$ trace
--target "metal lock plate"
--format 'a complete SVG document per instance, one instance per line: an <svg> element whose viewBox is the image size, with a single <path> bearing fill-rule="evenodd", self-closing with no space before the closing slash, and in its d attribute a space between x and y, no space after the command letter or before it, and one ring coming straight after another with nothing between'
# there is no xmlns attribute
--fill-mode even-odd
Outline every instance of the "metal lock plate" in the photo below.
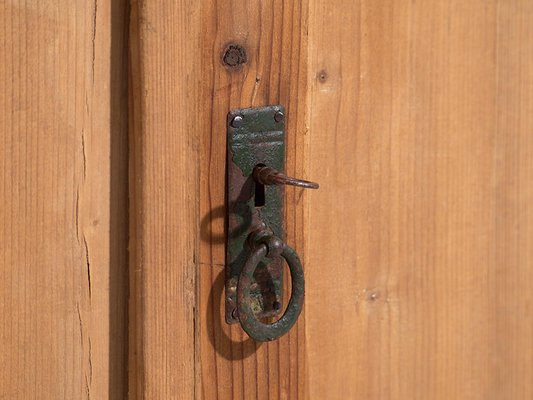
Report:
<svg viewBox="0 0 533 400"><path fill-rule="evenodd" d="M237 308L237 284L242 268L250 253L246 240L251 232L257 231L263 223L279 238L284 240L283 221L284 185L263 185L255 182L252 176L253 168L259 164L265 164L283 173L285 156L285 131L284 110L282 106L270 106L258 108L239 109L229 112L227 122L227 158L226 191L227 226L225 299L226 311L226 323L238 323ZM255 282L251 288L250 300L252 308L259 319L277 315L281 310L282 301L283 275L282 260L278 257L273 259L265 259L259 263L254 275Z"/></svg>

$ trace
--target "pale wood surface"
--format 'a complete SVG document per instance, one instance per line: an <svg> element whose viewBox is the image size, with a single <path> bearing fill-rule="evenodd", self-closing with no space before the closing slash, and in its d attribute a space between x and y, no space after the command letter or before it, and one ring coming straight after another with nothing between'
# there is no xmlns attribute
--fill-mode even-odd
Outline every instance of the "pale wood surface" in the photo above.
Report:
<svg viewBox="0 0 533 400"><path fill-rule="evenodd" d="M125 72L124 29L125 1L62 1L44 2L3 1L0 10L0 156L1 164L0 199L0 399L119 399L126 395L126 375L127 217L125 206L127 202L127 108Z"/></svg>
<svg viewBox="0 0 533 400"><path fill-rule="evenodd" d="M321 190L309 194L309 228L306 232L306 333L309 397L317 399L533 399L533 147L533 3L529 1L337 1L313 0L310 10L310 48L311 110L309 176L321 182Z"/></svg>

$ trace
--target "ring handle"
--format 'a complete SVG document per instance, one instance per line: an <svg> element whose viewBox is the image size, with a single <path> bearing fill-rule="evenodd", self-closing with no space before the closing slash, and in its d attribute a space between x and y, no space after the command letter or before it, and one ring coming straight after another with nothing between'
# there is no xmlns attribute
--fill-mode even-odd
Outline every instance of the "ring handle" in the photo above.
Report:
<svg viewBox="0 0 533 400"><path fill-rule="evenodd" d="M266 324L258 320L251 307L251 285L254 280L253 275L258 265L264 257L269 255L269 248L263 241L255 247L247 259L239 277L237 288L237 301L238 317L243 330L253 339L257 341L270 341L279 338L290 330L297 320L301 312L304 298L304 275L302 266L299 258L294 249L284 244L280 254L287 262L290 272L292 282L291 297L286 310L281 318L272 324Z"/></svg>

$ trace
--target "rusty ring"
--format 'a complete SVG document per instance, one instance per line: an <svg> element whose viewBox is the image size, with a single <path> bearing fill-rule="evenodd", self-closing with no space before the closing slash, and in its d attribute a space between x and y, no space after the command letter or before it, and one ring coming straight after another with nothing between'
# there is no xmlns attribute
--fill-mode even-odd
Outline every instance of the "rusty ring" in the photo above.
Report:
<svg viewBox="0 0 533 400"><path fill-rule="evenodd" d="M295 250L284 244L281 255L287 262L290 272L292 282L291 297L287 308L282 317L272 324L265 324L258 320L251 307L250 294L251 285L254 280L253 275L258 265L268 253L268 247L264 244L260 244L254 250L247 259L239 277L237 288L237 297L238 317L244 331L253 339L257 341L270 341L279 338L290 330L297 320L300 314L302 308L304 297L304 275L302 266L298 256Z"/></svg>

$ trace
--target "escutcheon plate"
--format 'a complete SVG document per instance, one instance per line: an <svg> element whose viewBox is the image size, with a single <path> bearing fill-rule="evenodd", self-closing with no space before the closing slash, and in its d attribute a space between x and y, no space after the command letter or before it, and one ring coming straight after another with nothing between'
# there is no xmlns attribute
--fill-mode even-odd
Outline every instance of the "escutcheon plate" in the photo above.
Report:
<svg viewBox="0 0 533 400"><path fill-rule="evenodd" d="M253 168L259 164L266 164L284 173L285 147L285 119L274 117L280 113L285 114L284 108L278 105L258 108L236 109L228 113L227 126L226 221L226 234L225 309L226 323L238 323L237 306L237 285L239 276L250 251L246 241L250 233L259 229L263 223L280 239L285 240L283 225L283 205L284 185L272 185L264 186L256 183L252 176ZM258 319L272 317L279 314L282 303L283 272L282 261L279 257L274 259L264 258L259 264L254 275L255 282L251 287L250 300L252 308Z"/></svg>

